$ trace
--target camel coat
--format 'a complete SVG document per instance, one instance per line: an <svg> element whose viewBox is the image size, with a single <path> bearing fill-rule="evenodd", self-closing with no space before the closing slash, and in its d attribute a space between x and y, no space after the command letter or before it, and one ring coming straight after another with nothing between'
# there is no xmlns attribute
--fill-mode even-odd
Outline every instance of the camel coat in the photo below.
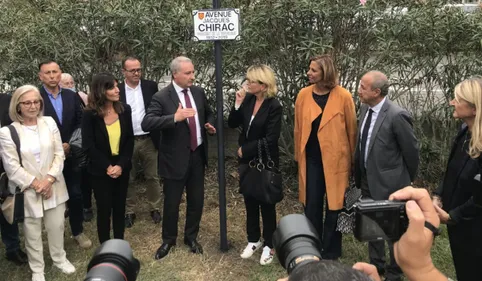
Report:
<svg viewBox="0 0 482 281"><path fill-rule="evenodd" d="M353 97L347 90L340 86L336 86L331 92L321 120L320 126L318 130L318 138L322 155L328 204L331 210L338 210L343 207L344 195L345 191L348 186L348 182L354 160L357 126L357 122ZM313 121L321 114L322 110L315 101L312 96L314 85L302 88L296 99L295 110L294 141L295 145L294 150L295 159L298 163L299 187L299 201L305 205L306 201L306 157L305 150L311 131Z"/></svg>

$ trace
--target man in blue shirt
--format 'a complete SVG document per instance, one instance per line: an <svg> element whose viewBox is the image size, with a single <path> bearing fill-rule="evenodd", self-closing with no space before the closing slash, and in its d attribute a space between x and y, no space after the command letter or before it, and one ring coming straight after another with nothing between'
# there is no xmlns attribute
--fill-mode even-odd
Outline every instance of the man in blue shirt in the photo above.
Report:
<svg viewBox="0 0 482 281"><path fill-rule="evenodd" d="M46 61L39 64L39 78L43 84L39 89L44 102L44 115L53 117L59 129L66 158L63 171L69 195L69 199L67 203L69 210L69 218L72 234L74 238L82 248L87 248L91 247L92 243L88 237L83 232L83 206L81 186L81 169L74 164L70 155L70 147L69 142L74 131L80 127L81 123L82 114L80 97L71 90L61 88L59 85L62 73L59 65L54 61Z"/></svg>

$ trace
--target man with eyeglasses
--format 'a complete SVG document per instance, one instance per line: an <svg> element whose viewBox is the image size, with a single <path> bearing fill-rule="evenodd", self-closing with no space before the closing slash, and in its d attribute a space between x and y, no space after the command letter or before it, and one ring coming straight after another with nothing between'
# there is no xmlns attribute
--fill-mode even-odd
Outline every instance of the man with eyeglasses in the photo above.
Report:
<svg viewBox="0 0 482 281"><path fill-rule="evenodd" d="M44 102L44 115L53 117L59 129L65 155L64 169L63 172L66 182L69 198L67 204L69 211L69 219L72 235L81 248L90 248L92 244L91 240L83 233L83 203L81 185L81 169L75 166L70 155L70 147L69 142L74 131L81 126L81 122L82 114L80 97L72 91L59 86L62 72L59 65L53 60L41 62L39 65L39 75L42 85L39 89Z"/></svg>
<svg viewBox="0 0 482 281"><path fill-rule="evenodd" d="M26 264L28 260L27 259L27 255L21 250L20 246L19 231L17 223L9 224L5 219L0 209L0 229L2 241L4 243L6 251L6 259L13 262L18 265ZM10 125L12 121L9 117L9 107L11 96L6 94L0 94L0 127L6 126ZM0 173L4 172L1 157L0 159Z"/></svg>
<svg viewBox="0 0 482 281"><path fill-rule="evenodd" d="M126 203L125 226L128 228L133 227L136 217L134 210L136 205L136 185L133 184L139 171L142 169L146 183L147 194L147 198L149 205L151 218L155 224L159 224L162 218L160 210L161 198L161 187L159 183L158 168L158 145L160 138L160 131L158 130L147 132L142 130L141 123L151 102L152 97L158 90L157 82L141 79L142 73L141 62L136 57L126 57L122 62L122 72L124 77L124 81L118 85L121 101L130 105L132 110L132 121L135 138L132 160L132 168L130 174L130 182L128 189Z"/></svg>

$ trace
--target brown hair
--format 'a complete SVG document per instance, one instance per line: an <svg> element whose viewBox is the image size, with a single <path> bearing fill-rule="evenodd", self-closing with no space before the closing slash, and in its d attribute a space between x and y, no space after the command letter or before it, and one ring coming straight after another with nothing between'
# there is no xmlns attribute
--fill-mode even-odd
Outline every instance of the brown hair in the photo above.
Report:
<svg viewBox="0 0 482 281"><path fill-rule="evenodd" d="M93 110L98 115L101 117L105 117L104 106L107 100L106 95L106 91L114 88L117 80L112 74L108 73L99 73L94 76L91 83L90 88L90 93L88 96L88 102L87 109ZM120 101L113 102L113 108L118 115L124 111L124 107Z"/></svg>
<svg viewBox="0 0 482 281"><path fill-rule="evenodd" d="M310 59L310 63L314 62L320 67L321 71L321 84L325 87L331 90L332 89L337 86L339 82L338 79L338 71L337 71L332 58L330 55L319 55Z"/></svg>

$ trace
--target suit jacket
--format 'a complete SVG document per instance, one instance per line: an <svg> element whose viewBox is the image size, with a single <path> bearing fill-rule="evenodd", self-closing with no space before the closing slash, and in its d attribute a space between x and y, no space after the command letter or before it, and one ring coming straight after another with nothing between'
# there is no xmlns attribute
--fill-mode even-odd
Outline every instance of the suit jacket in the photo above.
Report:
<svg viewBox="0 0 482 281"><path fill-rule="evenodd" d="M408 112L395 104L387 98L379 113L372 131L369 144L366 163L366 170L368 185L372 198L376 200L387 200L390 194L397 190L410 185L414 180L417 173L419 161L419 151L418 142L414 134L412 120ZM357 135L357 146L355 156L355 175L356 185L360 188L361 176L361 167L360 161L363 161L360 155L360 138L363 121L369 108L367 105L363 104L360 108L360 112L359 127Z"/></svg>
<svg viewBox="0 0 482 281"><path fill-rule="evenodd" d="M475 206L473 195L476 190L482 189L482 185L480 181L473 178L481 172L480 161L482 159L472 159L467 152L463 152L456 149L458 143L463 141L463 136L468 132L468 128L465 124L458 133L454 140L448 162L449 163L457 153L463 154L463 164L461 164L456 174L451 173L447 173L448 169L446 171L443 182L442 182L434 193L442 197L443 209L449 213L453 221L458 222L471 219L478 216L480 221L482 218L482 209ZM457 185L449 185L448 183L453 181L455 178Z"/></svg>
<svg viewBox="0 0 482 281"><path fill-rule="evenodd" d="M132 168L131 161L133 152L134 142L131 114L131 109L129 105L124 104L124 111L119 114L119 118L121 130L121 134L119 148L119 156L112 156L107 129L103 117L98 116L93 110L85 110L82 122L82 143L83 147L87 152L89 157L88 172L94 175L106 175L106 172L109 165L119 165L122 169L122 173L126 173Z"/></svg>
<svg viewBox="0 0 482 281"><path fill-rule="evenodd" d="M44 87L42 85L39 89L44 102L44 116L51 116L55 121L59 129L61 137L63 143L67 143L69 142L73 132L81 126L82 113L80 97L74 92L70 90L61 88L61 95L63 104L62 119L62 124L61 124L53 106Z"/></svg>
<svg viewBox="0 0 482 281"><path fill-rule="evenodd" d="M180 122L174 122L174 115L178 108L180 101L174 86L170 84L154 95L150 105L142 122L142 127L143 131L161 130L161 136L159 148L159 175L165 178L178 180L183 179L186 173L190 156L190 132L187 120ZM207 123L214 124L214 117L208 104L204 89L193 85L190 89L197 108L197 113L200 124L201 134L204 146L204 157L205 163L207 166L208 152L208 141L204 124Z"/></svg>
<svg viewBox="0 0 482 281"><path fill-rule="evenodd" d="M356 115L352 94L339 85L332 89L323 113L317 135L321 151L327 194L328 204L331 210L340 210L343 206L345 190L348 187L352 164L354 161L352 157L355 149L356 129ZM294 148L295 161L298 161L299 195L299 199L304 205L306 201L306 147L312 128L312 122L323 112L312 96L314 86L312 85L302 89L298 95L295 103Z"/></svg>
<svg viewBox="0 0 482 281"><path fill-rule="evenodd" d="M238 110L232 108L228 118L228 123L229 127L234 128L241 127L242 131L239 136L238 143L242 150L243 157L240 160L241 163L247 163L258 156L258 140L266 137L270 156L277 166L279 166L279 152L278 141L280 136L281 128L282 107L279 101L275 98L269 98L265 99L255 116L250 126L249 124L253 113L256 100L254 95L248 94L241 105ZM263 159L266 163L267 158L263 147Z"/></svg>
<svg viewBox="0 0 482 281"><path fill-rule="evenodd" d="M9 116L9 103L10 105L11 96L6 94L0 94L0 124L2 127L8 125L12 122Z"/></svg>
<svg viewBox="0 0 482 281"><path fill-rule="evenodd" d="M158 91L158 85L156 82L147 80L141 80L141 87L144 103L146 113L147 110L155 93L159 92ZM159 146L160 136L160 130L154 130L149 132L153 143L157 150ZM125 83L123 82L118 85L120 93L120 98L123 103L127 103L126 96Z"/></svg>
<svg viewBox="0 0 482 281"><path fill-rule="evenodd" d="M451 220L456 224L448 226L451 248L459 252L467 253L460 257L460 262L467 262L461 258L471 259L473 255L482 256L482 208L476 206L474 199L474 195L482 189L482 183L474 178L477 174L481 174L480 159L472 159L467 152L463 152L457 144L464 141L464 137L467 132L468 128L465 124L454 139L447 166L456 154L461 154L461 162L455 165L459 165L457 172L445 173L443 181L434 193L440 196L442 200L444 210L450 214Z"/></svg>
<svg viewBox="0 0 482 281"><path fill-rule="evenodd" d="M68 195L64 178L62 172L64 164L64 153L60 136L59 131L55 122L51 117L39 117L37 123L39 135L39 139L32 139L25 136L22 126L17 122L11 123L17 131L20 141L20 149L22 160L22 164L20 164L16 146L11 137L10 130L6 127L0 128L0 151L6 173L9 179L9 186L10 192L14 193L17 186L24 192L25 216L37 218L43 217L43 211L54 208L68 200ZM42 200L42 196L36 193L35 190L29 187L31 183L35 178L40 179L46 178L47 174L57 178L52 187L53 194L51 198ZM28 147L31 142L40 143L40 163L37 163L35 157L30 151Z"/></svg>

